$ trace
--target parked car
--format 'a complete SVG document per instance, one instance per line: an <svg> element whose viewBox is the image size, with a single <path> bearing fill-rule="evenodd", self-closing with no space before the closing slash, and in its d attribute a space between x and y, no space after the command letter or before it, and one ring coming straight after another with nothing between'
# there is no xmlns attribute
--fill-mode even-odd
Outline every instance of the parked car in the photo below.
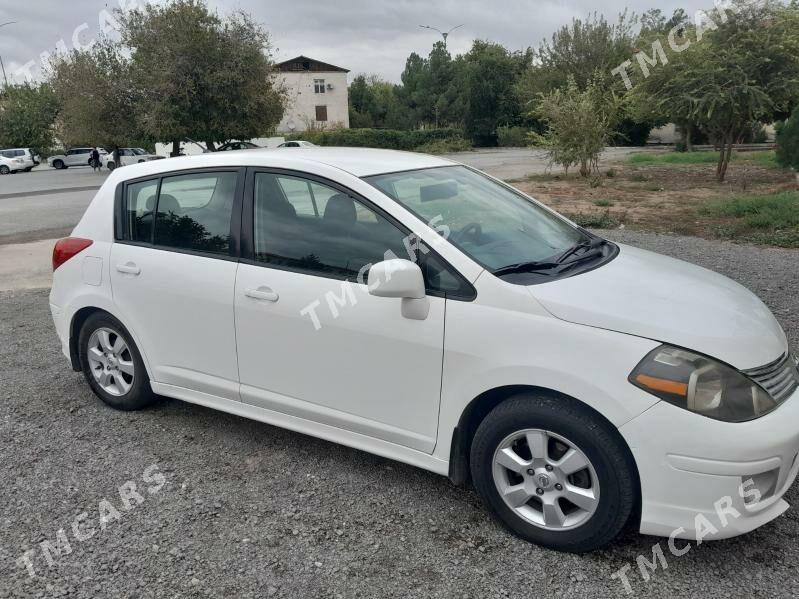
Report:
<svg viewBox="0 0 799 599"><path fill-rule="evenodd" d="M224 144L216 149L217 152L230 151L241 150L256 149L260 149L261 147L257 145L250 142L242 141L235 141Z"/></svg>
<svg viewBox="0 0 799 599"><path fill-rule="evenodd" d="M50 166L57 169L65 169L70 167L87 166L91 166L91 154L95 148L89 147L83 147L81 148L74 148L70 149L64 154L50 156L47 160ZM109 153L103 148L96 148L100 154L101 160Z"/></svg>
<svg viewBox="0 0 799 599"><path fill-rule="evenodd" d="M469 479L504 525L526 539L558 550L586 552L606 545L629 524L646 534L705 540L735 536L770 522L788 509L783 497L799 471L799 371L782 328L764 304L747 289L724 277L691 264L607 240L580 227L508 185L471 168L438 157L375 149L325 148L307 151L219 153L134 165L108 178L70 237L55 244L50 307L63 352L99 398L116 409L137 411L165 395L323 438L449 476L458 485Z"/></svg>
<svg viewBox="0 0 799 599"><path fill-rule="evenodd" d="M278 148L300 148L319 147L317 145L307 141L288 141L279 145Z"/></svg>
<svg viewBox="0 0 799 599"><path fill-rule="evenodd" d="M163 159L164 157L149 153L145 150L141 148L121 148L119 151L121 166L128 166L128 165ZM103 156L101 159L102 165L112 171L117 167L113 153L110 153Z"/></svg>
<svg viewBox="0 0 799 599"><path fill-rule="evenodd" d="M22 158L10 158L0 155L0 175L6 175L27 170L26 163Z"/></svg>
<svg viewBox="0 0 799 599"><path fill-rule="evenodd" d="M24 163L25 168L23 169L25 172L29 172L40 163L40 158L34 150L30 148L9 148L0 150L0 156L10 159L21 159Z"/></svg>

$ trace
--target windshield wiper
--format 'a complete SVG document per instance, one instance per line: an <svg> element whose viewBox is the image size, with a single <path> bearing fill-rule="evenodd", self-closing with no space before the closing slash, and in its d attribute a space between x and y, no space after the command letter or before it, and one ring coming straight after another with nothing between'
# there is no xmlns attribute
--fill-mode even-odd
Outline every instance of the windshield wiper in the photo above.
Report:
<svg viewBox="0 0 799 599"><path fill-rule="evenodd" d="M589 254L589 251L598 248L607 242L603 239L598 237L592 237L584 241L576 244L564 252L553 261L557 264L562 264L566 263L566 260L580 250L583 249L590 250L578 258L580 259Z"/></svg>
<svg viewBox="0 0 799 599"><path fill-rule="evenodd" d="M604 256L601 246L607 243L603 238L593 237L585 241L576 244L552 260L523 262L506 266L492 271L495 276L501 276L511 274L538 272L555 275L559 274L582 262ZM586 249L585 253L575 256L573 255L581 249Z"/></svg>

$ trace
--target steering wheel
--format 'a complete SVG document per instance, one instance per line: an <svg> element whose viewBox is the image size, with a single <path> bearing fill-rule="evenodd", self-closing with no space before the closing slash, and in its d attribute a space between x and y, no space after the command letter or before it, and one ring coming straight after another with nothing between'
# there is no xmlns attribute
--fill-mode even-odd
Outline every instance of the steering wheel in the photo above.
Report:
<svg viewBox="0 0 799 599"><path fill-rule="evenodd" d="M482 237L483 233L481 224L477 222L471 222L458 232L453 234L453 241L464 241L470 237L474 243L479 244L479 242Z"/></svg>

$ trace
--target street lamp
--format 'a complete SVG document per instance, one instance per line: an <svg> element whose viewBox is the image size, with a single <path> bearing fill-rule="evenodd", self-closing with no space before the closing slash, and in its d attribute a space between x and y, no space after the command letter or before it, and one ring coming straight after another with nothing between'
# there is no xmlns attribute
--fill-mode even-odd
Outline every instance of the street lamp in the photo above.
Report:
<svg viewBox="0 0 799 599"><path fill-rule="evenodd" d="M459 28L464 26L464 24L461 24L445 32L435 27L427 25L420 25L421 28L430 29L436 31L442 35L444 42L445 49L447 46L447 39L450 33Z"/></svg>
<svg viewBox="0 0 799 599"><path fill-rule="evenodd" d="M0 70L2 70L3 77L6 89L8 86L8 81L5 70L4 65L2 61L2 57L0 55ZM7 25L15 24L17 22L11 21L0 24L0 28L1 28Z"/></svg>

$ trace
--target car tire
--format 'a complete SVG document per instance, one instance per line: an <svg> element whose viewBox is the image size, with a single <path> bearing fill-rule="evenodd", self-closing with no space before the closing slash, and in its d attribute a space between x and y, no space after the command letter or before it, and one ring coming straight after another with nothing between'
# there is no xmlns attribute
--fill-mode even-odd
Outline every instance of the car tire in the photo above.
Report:
<svg viewBox="0 0 799 599"><path fill-rule="evenodd" d="M637 472L631 455L615 428L575 400L530 393L512 397L495 407L480 424L473 438L470 455L470 468L476 489L500 521L519 536L529 541L555 550L576 553L590 552L608 544L622 532L635 508L638 486Z"/></svg>
<svg viewBox="0 0 799 599"><path fill-rule="evenodd" d="M60 170L64 169L65 165L63 161L61 160L54 160L52 164L55 169Z"/></svg>
<svg viewBox="0 0 799 599"><path fill-rule="evenodd" d="M116 167L116 165L114 161L109 161L106 165L109 171L114 171Z"/></svg>
<svg viewBox="0 0 799 599"><path fill-rule="evenodd" d="M0 175L8 175L12 172L11 171L9 167L5 165L0 165Z"/></svg>
<svg viewBox="0 0 799 599"><path fill-rule="evenodd" d="M128 331L117 319L107 313L97 312L89 317L82 326L78 342L80 363L85 378L94 392L104 403L118 410L129 411L144 409L157 401L158 397L153 393L147 372L140 354Z"/></svg>
<svg viewBox="0 0 799 599"><path fill-rule="evenodd" d="M23 169L25 170L23 171L28 173L32 171L33 167L29 167L25 169Z"/></svg>

